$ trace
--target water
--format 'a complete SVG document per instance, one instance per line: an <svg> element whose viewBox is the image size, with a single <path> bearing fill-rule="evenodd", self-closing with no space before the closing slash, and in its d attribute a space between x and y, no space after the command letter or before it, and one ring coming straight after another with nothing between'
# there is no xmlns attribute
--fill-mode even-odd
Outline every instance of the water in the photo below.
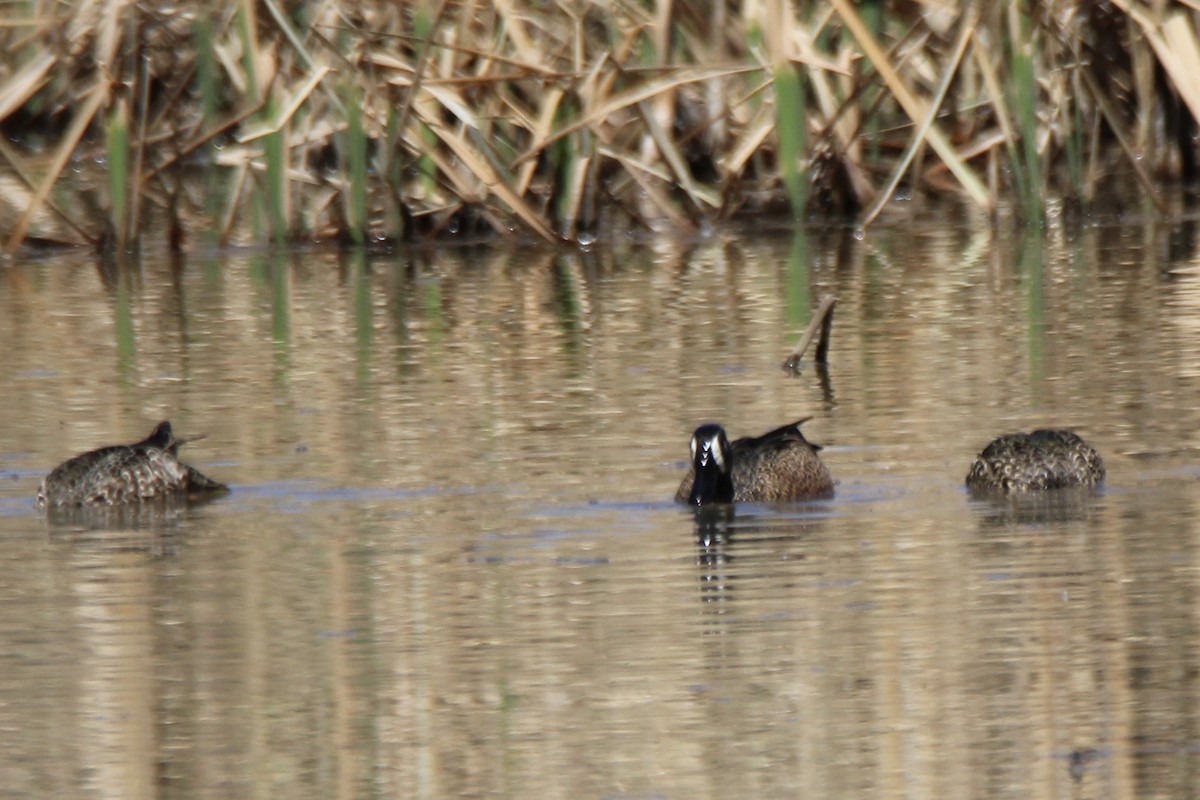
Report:
<svg viewBox="0 0 1200 800"><path fill-rule="evenodd" d="M940 224L855 234L837 231L803 241L752 233L701 241L597 246L589 252L452 247L366 262L328 253L194 255L180 265L152 255L122 278L76 253L5 265L0 282L0 686L0 782L5 797L931 797L1191 797L1200 760L1197 502L1200 498L1200 279L1193 226L1108 226L1032 239ZM38 480L59 461L93 446L142 438L160 418L207 437L184 448L185 459L234 489L226 498L167 516L132 516L108 525L48 525L32 506ZM810 414L806 429L839 483L834 500L697 517L669 502L682 474L691 428L712 419L743 436ZM1020 505L971 501L961 486L972 457L994 435L1044 425L1073 426L1105 455L1109 483L1098 496ZM779 369L818 299L838 296L829 374Z"/></svg>

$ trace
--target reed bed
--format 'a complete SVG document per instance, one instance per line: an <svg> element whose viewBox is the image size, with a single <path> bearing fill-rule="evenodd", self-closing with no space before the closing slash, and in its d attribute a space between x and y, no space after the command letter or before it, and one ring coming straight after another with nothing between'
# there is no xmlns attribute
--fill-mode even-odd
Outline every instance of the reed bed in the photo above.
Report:
<svg viewBox="0 0 1200 800"><path fill-rule="evenodd" d="M832 217L870 226L897 196L955 198L986 213L1009 207L1030 224L1041 224L1048 199L1068 199L1084 206L1103 196L1136 196L1163 208L1164 187L1195 184L1200 106L1200 2L913 0L905 3L660 0L464 0L415 3L251 0L221 3L84 2L8 4L0 19L0 219L7 253L35 240L128 249L147 236L166 231L174 246L202 236L220 243L313 240L374 243L443 236L520 235L549 241L580 240L631 229L695 231L746 214Z"/></svg>

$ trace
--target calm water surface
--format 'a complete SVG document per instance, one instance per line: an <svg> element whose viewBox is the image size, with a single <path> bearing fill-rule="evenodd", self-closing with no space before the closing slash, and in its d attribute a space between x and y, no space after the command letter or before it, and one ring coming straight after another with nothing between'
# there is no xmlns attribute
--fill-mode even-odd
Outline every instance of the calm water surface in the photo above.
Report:
<svg viewBox="0 0 1200 800"><path fill-rule="evenodd" d="M1193 225L1107 226L1034 238L938 225L796 239L752 233L692 243L621 244L589 252L458 248L366 260L320 252L146 258L121 275L80 254L0 265L0 788L4 797L484 797L543 798L914 797L1191 797L1200 781L1200 271ZM60 460L95 446L141 438L161 419L208 437L184 448L190 461L234 490L217 502L176 512L50 525L32 506L38 480ZM716 419L741 436L803 416L838 482L835 500L698 517L671 504L694 425ZM1110 480L1099 495L1007 506L970 501L960 485L973 456L993 435L1045 425L1073 425L1105 455ZM778 367L822 295L838 296L830 370L790 376Z"/></svg>

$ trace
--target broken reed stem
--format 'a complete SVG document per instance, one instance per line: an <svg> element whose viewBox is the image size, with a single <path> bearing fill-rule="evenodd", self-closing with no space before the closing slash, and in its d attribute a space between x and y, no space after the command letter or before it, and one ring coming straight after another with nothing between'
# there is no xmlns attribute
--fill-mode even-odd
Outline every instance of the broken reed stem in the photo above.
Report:
<svg viewBox="0 0 1200 800"><path fill-rule="evenodd" d="M791 352L782 365L783 369L794 374L799 372L802 358L804 353L819 332L820 336L815 355L816 363L823 365L828 363L828 351L834 308L837 299L832 296L827 296L822 300L797 345Z"/></svg>

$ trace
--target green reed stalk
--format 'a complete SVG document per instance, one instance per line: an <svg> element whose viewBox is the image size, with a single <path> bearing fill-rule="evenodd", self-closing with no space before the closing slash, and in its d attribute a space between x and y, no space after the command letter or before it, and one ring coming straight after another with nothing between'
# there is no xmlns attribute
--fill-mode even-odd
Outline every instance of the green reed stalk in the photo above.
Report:
<svg viewBox="0 0 1200 800"><path fill-rule="evenodd" d="M262 138L266 165L266 183L269 225L272 239L277 244L286 241L288 229L286 156L286 125ZM264 114L267 119L273 119L276 114L276 104L273 97L267 103Z"/></svg>
<svg viewBox="0 0 1200 800"><path fill-rule="evenodd" d="M359 246L365 243L366 217L367 144L362 111L362 92L358 87L351 85L346 92L347 129L345 142L349 182L348 214L351 239Z"/></svg>
<svg viewBox="0 0 1200 800"><path fill-rule="evenodd" d="M197 87L200 104L201 119L205 130L210 130L215 126L217 113L220 103L214 40L211 16L202 14L197 16L194 39Z"/></svg>
<svg viewBox="0 0 1200 800"><path fill-rule="evenodd" d="M1071 81L1075 88L1071 103L1071 128L1065 139L1065 145L1071 190L1076 199L1082 200L1085 194L1084 177L1085 170L1084 165L1085 138L1088 134L1081 106L1076 99L1082 96L1082 89L1077 79L1077 75L1072 75Z"/></svg>
<svg viewBox="0 0 1200 800"><path fill-rule="evenodd" d="M560 235L569 236L577 210L576 193L573 189L582 177L576 174L580 164L579 137L573 134L560 139L552 145L548 153L550 165L556 177L556 188L553 198L555 213L555 221ZM576 120L578 110L572 101L565 99L560 105L556 116L555 125L558 130L568 127Z"/></svg>
<svg viewBox="0 0 1200 800"><path fill-rule="evenodd" d="M1033 38L1030 32L1030 22L1027 8L1023 4L1019 9L1014 7L1012 18L1012 67L1013 105L1022 146L1019 171L1023 177L1023 185L1018 185L1022 212L1027 222L1039 225L1043 222L1042 190L1042 179L1037 148L1038 127L1037 104L1039 94L1033 56Z"/></svg>
<svg viewBox="0 0 1200 800"><path fill-rule="evenodd" d="M394 240L399 240L405 233L405 223L403 209L403 180L402 159L398 157L400 136L399 122L400 116L395 104L389 103L387 109L385 143L379 154L380 173L386 182L385 203L385 225L386 235Z"/></svg>
<svg viewBox="0 0 1200 800"><path fill-rule="evenodd" d="M106 130L106 149L110 194L110 221L116 249L121 252L125 250L128 234L127 226L129 201L129 114L127 104L121 98L110 116Z"/></svg>
<svg viewBox="0 0 1200 800"><path fill-rule="evenodd" d="M246 80L246 93L251 104L257 103L260 97L260 88L258 84L256 63L258 54L257 39L255 33L256 17L252 0L243 0L238 5L236 21L236 27L242 46L242 59Z"/></svg>
<svg viewBox="0 0 1200 800"><path fill-rule="evenodd" d="M807 205L808 172L806 166L807 138L806 122L807 116L805 90L795 64L788 62L777 65L774 72L774 82L777 107L777 131L779 143L779 158L782 177L792 207L794 219L801 220L805 217Z"/></svg>

